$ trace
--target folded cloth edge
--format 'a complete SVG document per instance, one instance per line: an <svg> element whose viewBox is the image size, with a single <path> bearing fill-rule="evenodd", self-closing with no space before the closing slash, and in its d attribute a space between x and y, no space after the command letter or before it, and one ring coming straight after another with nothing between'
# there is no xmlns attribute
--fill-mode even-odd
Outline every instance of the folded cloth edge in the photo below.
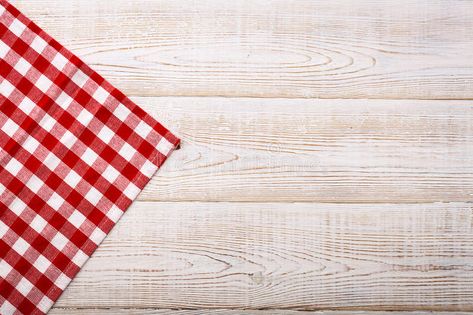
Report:
<svg viewBox="0 0 473 315"><path fill-rule="evenodd" d="M50 45L60 49L64 52L67 51L70 55L77 67L81 69L85 73L93 74L93 77L99 85L106 85L113 89L111 93L120 103L132 110L141 110L144 112L143 119L148 124L153 127L154 131L168 141L172 145L167 154L161 155L156 151L153 156L150 156L148 160L154 163L157 167L152 176L148 177L141 173L137 174L144 184L138 187L141 191L148 183L162 165L172 153L177 148L180 146L180 139L176 136L153 117L137 105L130 99L117 89L113 87L110 83L88 65L59 43L6 0L0 0L0 5L4 6L9 12L14 14L21 21L29 27L33 27L39 30L37 33L44 37ZM136 195L124 208L124 212L137 197ZM1 292L0 293L0 308L2 303ZM99 245L104 240L102 239L97 245ZM0 95L0 100L2 100L2 95ZM110 231L106 231L107 235ZM0 283L0 290L2 285Z"/></svg>

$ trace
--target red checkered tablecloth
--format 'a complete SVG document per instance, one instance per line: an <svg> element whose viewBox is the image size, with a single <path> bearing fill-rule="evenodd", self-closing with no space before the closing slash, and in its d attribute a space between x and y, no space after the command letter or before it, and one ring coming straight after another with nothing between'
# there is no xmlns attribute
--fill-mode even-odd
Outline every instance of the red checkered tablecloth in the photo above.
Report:
<svg viewBox="0 0 473 315"><path fill-rule="evenodd" d="M160 124L6 1L0 1L0 314L41 314L46 313L138 194L180 141Z"/></svg>

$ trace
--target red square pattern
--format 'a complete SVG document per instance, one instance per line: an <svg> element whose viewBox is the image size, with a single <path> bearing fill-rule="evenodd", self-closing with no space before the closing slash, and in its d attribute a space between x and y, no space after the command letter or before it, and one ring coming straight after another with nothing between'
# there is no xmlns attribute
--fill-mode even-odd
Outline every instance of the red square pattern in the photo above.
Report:
<svg viewBox="0 0 473 315"><path fill-rule="evenodd" d="M179 139L69 51L52 38L5 0L0 0L0 314L42 314L46 313L146 184L179 143Z"/></svg>

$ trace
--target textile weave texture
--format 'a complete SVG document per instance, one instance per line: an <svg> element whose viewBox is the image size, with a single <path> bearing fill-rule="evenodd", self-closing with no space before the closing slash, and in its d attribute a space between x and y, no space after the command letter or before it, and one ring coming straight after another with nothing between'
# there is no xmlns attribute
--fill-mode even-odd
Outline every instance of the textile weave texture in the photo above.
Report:
<svg viewBox="0 0 473 315"><path fill-rule="evenodd" d="M69 51L52 38L5 0L0 1L0 314L43 314L47 312L139 193L179 143L179 139Z"/></svg>

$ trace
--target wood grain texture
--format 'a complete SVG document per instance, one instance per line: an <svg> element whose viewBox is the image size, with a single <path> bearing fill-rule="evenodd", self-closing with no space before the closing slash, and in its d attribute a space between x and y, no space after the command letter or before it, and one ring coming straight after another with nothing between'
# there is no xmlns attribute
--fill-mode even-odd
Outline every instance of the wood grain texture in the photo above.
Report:
<svg viewBox="0 0 473 315"><path fill-rule="evenodd" d="M48 0L14 0L13 2L34 20L128 94L142 96L146 95L292 97L342 98L473 99L473 2L460 0L408 0L396 1L380 0L350 1L274 0L256 1L234 0L177 1L79 0L66 1Z"/></svg>
<svg viewBox="0 0 473 315"><path fill-rule="evenodd" d="M345 315L427 314L431 311L473 311L473 100L473 24L473 1L456 0L369 0L357 1L265 0L261 1L79 0L12 0L13 4L83 59L183 139L182 149L175 152L91 259L56 304L51 314L122 314L227 315L312 314Z"/></svg>
<svg viewBox="0 0 473 315"><path fill-rule="evenodd" d="M467 203L406 204L402 205L388 204L371 205L359 204L272 203L171 203L138 202L134 204L67 289L55 306L60 308L98 307L194 309L219 308L316 310L320 309L397 310L473 310L473 295L470 289L473 281L473 228L472 205Z"/></svg>
<svg viewBox="0 0 473 315"><path fill-rule="evenodd" d="M113 315L117 314L138 315L201 315L205 314L212 315L472 315L473 313L469 312L435 312L426 311L404 312L388 311L390 312L376 311L302 311L280 310L228 310L224 309L220 310L205 309L195 310L182 310L160 309L118 309L114 308L110 309L79 309L55 308L48 314L53 315L61 315L65 314L70 315Z"/></svg>
<svg viewBox="0 0 473 315"><path fill-rule="evenodd" d="M213 98L134 98L134 100L183 138L182 149L176 152L141 195L139 200L178 201L258 201L385 202L473 201L473 102L467 101L333 100Z"/></svg>

